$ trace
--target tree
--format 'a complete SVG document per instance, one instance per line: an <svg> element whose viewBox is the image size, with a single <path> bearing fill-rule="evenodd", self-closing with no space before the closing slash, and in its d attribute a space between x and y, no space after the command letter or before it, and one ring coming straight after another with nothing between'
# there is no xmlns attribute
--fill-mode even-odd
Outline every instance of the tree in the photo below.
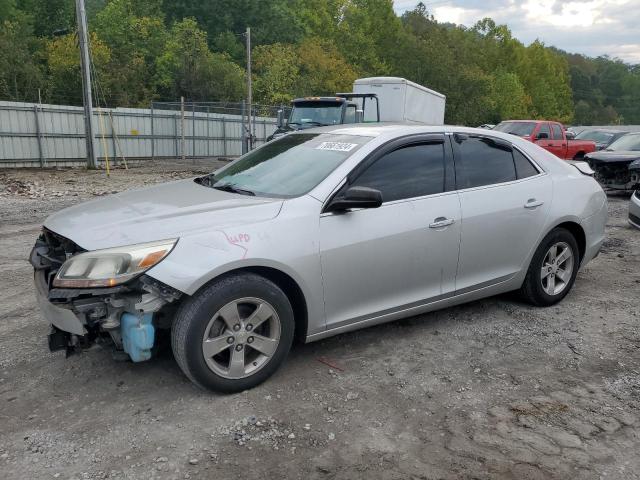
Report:
<svg viewBox="0 0 640 480"><path fill-rule="evenodd" d="M277 43L275 44L258 46L253 50L254 70L256 74L255 86L255 97L257 101L271 105L277 105L287 103L295 96L297 88L296 82L299 77L299 58L295 46Z"/></svg>
<svg viewBox="0 0 640 480"><path fill-rule="evenodd" d="M492 92L492 96L495 107L495 115L492 119L493 122L498 122L504 119L525 119L531 116L531 112L532 102L531 98L526 92L516 73L504 72L500 72L494 76Z"/></svg>
<svg viewBox="0 0 640 480"><path fill-rule="evenodd" d="M534 41L526 50L526 54L518 67L518 74L532 100L533 115L537 118L556 120L562 122L571 122L573 115L573 103L572 94L569 82L569 69L566 59L546 47L540 41Z"/></svg>
<svg viewBox="0 0 640 480"><path fill-rule="evenodd" d="M43 87L44 78L39 60L40 42L32 35L32 29L28 17L16 11L11 12L5 3L7 15L12 20L6 19L0 23L0 98L16 101L36 101L38 97L38 89Z"/></svg>
<svg viewBox="0 0 640 480"><path fill-rule="evenodd" d="M0 22L2 22L15 19L15 16L17 12L16 5L16 0L0 0Z"/></svg>
<svg viewBox="0 0 640 480"><path fill-rule="evenodd" d="M221 53L213 53L208 49L206 33L199 28L195 19L186 19L175 23L165 44L162 53L157 60L156 84L161 97L173 99L183 96L192 101L237 101L242 98L244 79L244 70L233 62L228 55Z"/></svg>
<svg viewBox="0 0 640 480"><path fill-rule="evenodd" d="M99 37L111 50L110 72L120 80L112 85L110 105L135 106L148 106L155 96L153 81L155 74L156 59L161 55L167 39L167 33L163 19L160 15L159 1L143 2L131 0L112 0L96 16L93 26Z"/></svg>
<svg viewBox="0 0 640 480"><path fill-rule="evenodd" d="M46 41L45 53L48 70L48 83L46 91L46 96L48 100L54 103L81 105L83 100L79 45L76 34L63 35ZM112 78L109 73L108 66L111 59L111 52L107 45L99 39L96 33L91 32L89 36L94 73L98 73L94 77L94 94L102 92L109 97L111 90Z"/></svg>
<svg viewBox="0 0 640 480"><path fill-rule="evenodd" d="M17 0L16 4L22 11L29 14L33 20L34 34L39 37L50 37L57 32L67 32L75 30L75 2L71 0Z"/></svg>
<svg viewBox="0 0 640 480"><path fill-rule="evenodd" d="M310 38L297 45L274 44L256 47L253 53L256 77L255 88L257 100L271 105L287 103L295 97L307 95L333 95L338 92L350 90L353 82L358 76L356 71L342 56L335 46L327 41L316 38Z"/></svg>

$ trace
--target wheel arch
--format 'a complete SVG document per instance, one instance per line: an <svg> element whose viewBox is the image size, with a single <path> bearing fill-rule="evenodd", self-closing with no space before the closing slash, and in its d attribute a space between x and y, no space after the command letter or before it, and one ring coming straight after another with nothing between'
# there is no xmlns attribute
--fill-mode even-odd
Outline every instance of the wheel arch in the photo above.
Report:
<svg viewBox="0 0 640 480"><path fill-rule="evenodd" d="M246 265L229 269L211 278L199 287L198 291L215 282L223 278L244 273L252 273L265 278L273 282L285 293L291 304L294 313L295 327L295 341L304 342L306 338L308 330L308 320L309 316L307 300L303 291L299 284L292 276L280 269L271 266L255 265Z"/></svg>
<svg viewBox="0 0 640 480"><path fill-rule="evenodd" d="M573 236L576 240L579 250L579 258L581 263L586 251L586 234L582 226L577 222L572 220L568 220L557 224L552 227L549 232L556 228L562 228L568 230Z"/></svg>
<svg viewBox="0 0 640 480"><path fill-rule="evenodd" d="M581 150L574 155L573 160L583 160L585 155L587 153Z"/></svg>

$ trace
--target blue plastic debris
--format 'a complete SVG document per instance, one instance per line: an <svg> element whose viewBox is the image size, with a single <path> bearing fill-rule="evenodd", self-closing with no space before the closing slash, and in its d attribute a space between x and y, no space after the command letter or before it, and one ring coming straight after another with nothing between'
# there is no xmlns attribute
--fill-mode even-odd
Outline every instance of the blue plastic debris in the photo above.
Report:
<svg viewBox="0 0 640 480"><path fill-rule="evenodd" d="M155 330L152 323L152 313L146 313L139 316L129 313L124 313L121 317L121 334L124 351L129 355L133 362L142 362L151 358L151 349L154 343Z"/></svg>

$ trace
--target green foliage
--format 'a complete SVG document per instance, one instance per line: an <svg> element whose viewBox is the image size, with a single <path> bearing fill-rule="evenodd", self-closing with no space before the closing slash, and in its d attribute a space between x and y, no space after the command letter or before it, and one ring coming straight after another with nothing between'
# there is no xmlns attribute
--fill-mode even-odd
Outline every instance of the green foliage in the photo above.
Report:
<svg viewBox="0 0 640 480"><path fill-rule="evenodd" d="M511 118L542 118L585 124L640 123L640 68L606 57L592 58L563 52L537 41L527 46L515 39L509 29L486 17L469 28L436 22L423 3L398 18L390 0L86 0L99 99L111 106L147 106L152 100L174 100L184 95L188 100L241 100L245 95L245 28L252 27L254 99L261 103L282 104L299 95L326 95L349 90L355 77L387 75L404 77L447 94L446 122L473 125ZM47 102L81 103L78 51L75 33L75 9L73 0L0 0L0 99L35 101L39 88Z"/></svg>
<svg viewBox="0 0 640 480"><path fill-rule="evenodd" d="M183 96L190 100L198 101L207 100L222 101L239 99L242 95L244 73L241 67L234 63L226 53L212 53L207 44L206 32L198 28L197 22L193 19L187 18L175 23L171 30L162 54L157 58L157 69L156 84L161 95L170 98L176 98Z"/></svg>
<svg viewBox="0 0 640 480"><path fill-rule="evenodd" d="M37 97L39 88L43 86L44 76L39 62L40 52L40 42L33 36L32 29L28 17L17 12L11 12L7 9L7 17L13 18L1 21L0 26L0 98L18 101L23 101Z"/></svg>
<svg viewBox="0 0 640 480"><path fill-rule="evenodd" d="M107 103L131 106L148 106L155 96L153 85L156 59L163 53L168 36L158 3L148 2L137 2L130 0L111 0L96 16L92 25L97 36L108 46L112 53L109 68L109 72L118 72L118 81L112 84L109 92L110 96L106 99Z"/></svg>
<svg viewBox="0 0 640 480"><path fill-rule="evenodd" d="M286 103L293 98L310 94L317 95L331 95L337 92L350 90L352 85L358 74L353 68L340 54L334 45L326 41L316 38L308 38L298 45L277 44L257 46L254 52L256 78L255 82L256 100L263 103L274 105Z"/></svg>
<svg viewBox="0 0 640 480"><path fill-rule="evenodd" d="M79 47L75 33L46 40L45 53L49 77L48 88L45 98L49 102L57 102L58 97L64 100L59 103L81 104L82 100L82 84ZM109 93L111 81L108 68L111 58L111 51L108 46L101 41L95 33L91 33L89 39L92 49L93 63L98 76L101 80L99 85ZM99 87L96 83L94 90Z"/></svg>
<svg viewBox="0 0 640 480"><path fill-rule="evenodd" d="M75 23L75 1L71 0L17 0L16 4L20 10L31 16L35 34L39 37L51 37L55 32L73 30Z"/></svg>

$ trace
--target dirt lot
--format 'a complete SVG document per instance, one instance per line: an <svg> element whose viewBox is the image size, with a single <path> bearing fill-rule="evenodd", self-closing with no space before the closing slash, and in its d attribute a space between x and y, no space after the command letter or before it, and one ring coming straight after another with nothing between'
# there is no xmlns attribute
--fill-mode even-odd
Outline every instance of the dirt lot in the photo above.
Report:
<svg viewBox="0 0 640 480"><path fill-rule="evenodd" d="M608 237L602 254L580 272L572 293L558 306L541 310L519 303L510 296L501 296L297 347L278 374L261 387L236 395L222 396L199 391L181 374L169 350L150 362L139 364L115 362L108 351L96 348L65 360L63 353L49 354L45 343L48 328L36 306L32 291L31 268L25 260L46 215L84 199L142 184L193 175L191 164L116 170L108 180L103 173L78 170L0 171L0 364L0 479L89 478L256 478L351 479L356 478L413 479L496 478L621 479L640 478L640 235L626 224L627 198L611 198ZM199 164L197 170L209 170L211 165Z"/></svg>

